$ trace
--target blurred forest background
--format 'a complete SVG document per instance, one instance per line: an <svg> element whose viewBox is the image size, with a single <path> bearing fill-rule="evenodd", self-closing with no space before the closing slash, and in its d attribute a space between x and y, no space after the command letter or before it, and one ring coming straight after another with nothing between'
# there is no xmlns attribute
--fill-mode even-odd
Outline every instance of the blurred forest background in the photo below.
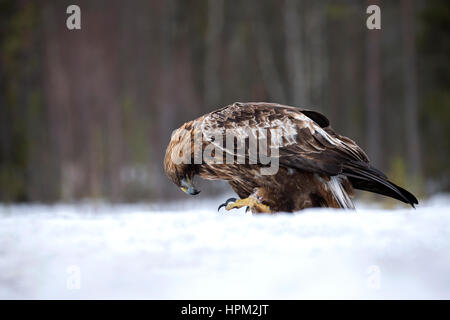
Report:
<svg viewBox="0 0 450 320"><path fill-rule="evenodd" d="M122 1L0 0L0 201L74 201L82 199L101 199L113 201L142 201L186 196L171 184L164 174L162 160L171 132L184 122L235 101L268 101L314 109L327 115L336 131L350 137L366 150L374 165L392 176L392 180L422 195L450 191L450 8L447 0L417 1L334 1L256 0L240 1L208 0ZM368 30L366 7L377 3L381 8L381 30ZM68 30L66 9L72 3L81 7L81 30ZM210 194L222 191L211 187Z"/></svg>

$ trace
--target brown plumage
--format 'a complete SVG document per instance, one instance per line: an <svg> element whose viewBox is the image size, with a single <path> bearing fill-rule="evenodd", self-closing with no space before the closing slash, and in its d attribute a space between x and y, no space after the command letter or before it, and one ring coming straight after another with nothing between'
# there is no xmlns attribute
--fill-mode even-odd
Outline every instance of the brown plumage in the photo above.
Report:
<svg viewBox="0 0 450 320"><path fill-rule="evenodd" d="M351 139L337 134L332 130L326 117L317 112L271 103L241 103L237 102L186 123L174 132L166 152L164 165L167 176L187 193L194 194L199 193L192 184L194 176L215 180L226 180L243 201L227 204L227 210L234 207L249 206L253 212L291 212L312 207L353 208L352 200L353 188L369 191L394 198L413 206L418 203L416 198L409 192L389 181L384 174L370 165L368 157L360 147ZM263 175L261 169L271 167L268 163L251 157L250 142L255 136L258 141L264 140L269 144L274 142L279 154L266 150L270 160L279 162L279 169L273 174ZM198 160L198 156L208 151L212 156L220 156L219 151L230 157L234 161L221 163ZM234 132L237 140L227 143L225 133L230 131ZM173 160L177 157L184 156L182 163ZM258 152L264 150L259 146Z"/></svg>

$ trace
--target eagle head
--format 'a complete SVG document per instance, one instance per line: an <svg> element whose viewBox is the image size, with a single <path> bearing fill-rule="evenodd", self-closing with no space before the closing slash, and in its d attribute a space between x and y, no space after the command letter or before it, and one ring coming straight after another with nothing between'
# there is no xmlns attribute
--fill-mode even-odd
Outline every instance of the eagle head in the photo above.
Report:
<svg viewBox="0 0 450 320"><path fill-rule="evenodd" d="M164 166L166 174L171 181L187 194L192 195L196 195L201 192L195 188L193 184L193 179L196 172L196 166L192 164L193 152L191 149L191 132L186 128L186 123L184 126L174 131L166 151L164 162Z"/></svg>

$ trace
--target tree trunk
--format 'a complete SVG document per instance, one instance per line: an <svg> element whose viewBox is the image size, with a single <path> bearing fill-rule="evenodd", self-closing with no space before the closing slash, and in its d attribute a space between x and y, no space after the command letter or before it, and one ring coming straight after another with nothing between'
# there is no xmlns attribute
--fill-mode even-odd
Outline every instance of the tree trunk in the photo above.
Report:
<svg viewBox="0 0 450 320"><path fill-rule="evenodd" d="M295 106L301 106L306 104L305 99L305 87L302 48L302 27L300 18L298 12L298 0L286 0L284 6L284 11L283 15L284 19L284 30L286 42L286 67L288 75L290 90L290 99L289 103Z"/></svg>
<svg viewBox="0 0 450 320"><path fill-rule="evenodd" d="M271 100L283 104L287 104L285 91L283 87L280 75L275 64L275 59L268 34L268 30L265 26L264 17L262 8L260 8L260 18L256 20L253 26L253 32L255 39L258 66L259 66L264 84Z"/></svg>
<svg viewBox="0 0 450 320"><path fill-rule="evenodd" d="M380 51L380 46L381 30L373 29L375 30L367 30L366 47L366 85L367 131L367 135L368 153L372 163L376 166L381 166L381 156L380 152L381 134L381 74ZM378 3L375 1L369 0L368 5Z"/></svg>
<svg viewBox="0 0 450 320"><path fill-rule="evenodd" d="M420 143L418 125L418 112L417 89L416 62L415 23L415 13L413 0L402 0L401 4L402 18L403 53L404 57L403 61L404 101L406 128L406 135L407 151L409 167L409 172L410 176L421 177L421 172Z"/></svg>
<svg viewBox="0 0 450 320"><path fill-rule="evenodd" d="M205 94L205 103L209 106L220 104L220 79L219 74L221 51L221 37L223 26L223 0L208 0L208 19L206 45L206 56L204 76Z"/></svg>

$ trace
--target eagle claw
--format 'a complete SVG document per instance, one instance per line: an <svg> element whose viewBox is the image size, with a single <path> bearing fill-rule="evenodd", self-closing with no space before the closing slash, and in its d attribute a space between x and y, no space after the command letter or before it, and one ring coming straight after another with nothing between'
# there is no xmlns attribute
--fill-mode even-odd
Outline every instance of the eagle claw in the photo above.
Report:
<svg viewBox="0 0 450 320"><path fill-rule="evenodd" d="M226 200L224 204L223 202L218 208L218 210L219 212L222 207L227 207L227 206L230 202L234 202L238 200L235 198L230 198Z"/></svg>
<svg viewBox="0 0 450 320"><path fill-rule="evenodd" d="M238 200L234 199L228 199L226 203L219 206L219 210L222 206L225 206L225 209L228 211L232 209L246 207L246 212L251 209L255 209L251 212L258 213L271 213L271 211L270 207L262 203L258 200L256 198L250 197L249 198L239 199Z"/></svg>

